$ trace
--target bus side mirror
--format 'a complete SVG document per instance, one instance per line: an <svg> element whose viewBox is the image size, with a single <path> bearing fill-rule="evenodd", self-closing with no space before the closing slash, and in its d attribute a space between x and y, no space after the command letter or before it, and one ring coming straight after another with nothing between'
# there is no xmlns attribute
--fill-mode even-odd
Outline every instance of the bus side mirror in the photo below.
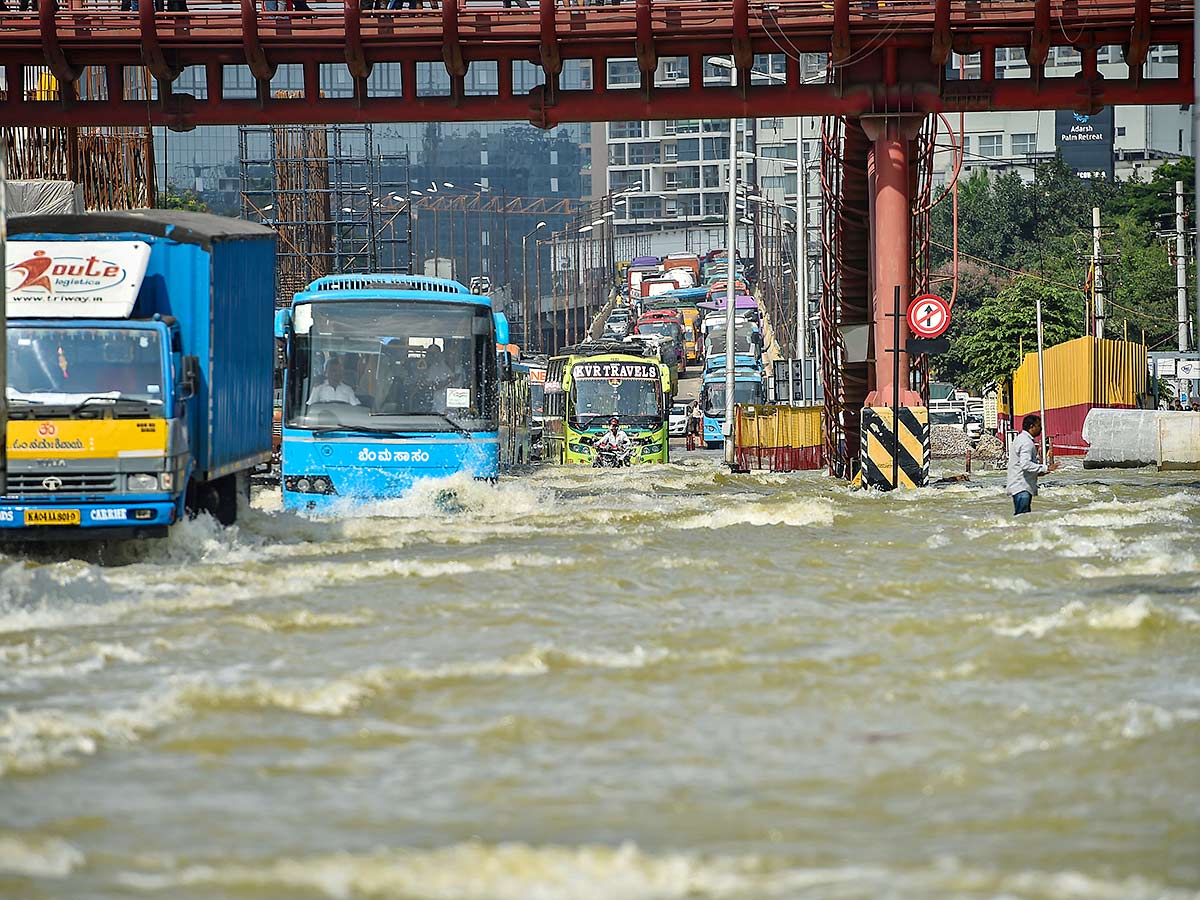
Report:
<svg viewBox="0 0 1200 900"><path fill-rule="evenodd" d="M496 344L507 345L510 341L510 327L506 314L502 312L492 312L492 327L494 331ZM477 316L473 322L473 333L477 335L483 335L488 333L486 317Z"/></svg>
<svg viewBox="0 0 1200 900"><path fill-rule="evenodd" d="M192 398L198 393L200 378L200 370L198 357L192 355L182 357L180 387L181 398L185 400Z"/></svg>
<svg viewBox="0 0 1200 900"><path fill-rule="evenodd" d="M274 321L274 336L279 339L285 339L292 326L292 315L291 310L287 308L276 310Z"/></svg>

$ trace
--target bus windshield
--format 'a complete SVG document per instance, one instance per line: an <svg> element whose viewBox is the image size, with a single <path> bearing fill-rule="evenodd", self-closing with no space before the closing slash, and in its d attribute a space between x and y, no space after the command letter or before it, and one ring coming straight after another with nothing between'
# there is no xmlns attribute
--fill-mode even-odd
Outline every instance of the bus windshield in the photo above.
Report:
<svg viewBox="0 0 1200 900"><path fill-rule="evenodd" d="M530 382L530 389L532 412L532 416L539 418L544 416L545 387L544 382Z"/></svg>
<svg viewBox="0 0 1200 900"><path fill-rule="evenodd" d="M295 307L295 331L288 378L288 392L285 416L290 428L377 431L488 431L496 429L497 411L495 339L491 310L482 305L413 300L320 301Z"/></svg>
<svg viewBox="0 0 1200 900"><path fill-rule="evenodd" d="M60 327L10 327L8 331L6 396L14 404L34 405L67 403L76 404L89 398L138 400L145 403L162 404L166 379L159 333L155 330L120 327L86 328L65 325Z"/></svg>
<svg viewBox="0 0 1200 900"><path fill-rule="evenodd" d="M660 386L657 380L637 378L610 379L596 378L581 378L575 375L573 383L571 424L580 430L597 425L606 425L613 416L617 417L623 426L634 425L652 426L662 421L662 402Z"/></svg>
<svg viewBox="0 0 1200 900"><path fill-rule="evenodd" d="M753 354L757 348L752 341L752 336L755 332L754 326L746 322L740 322L735 327L734 342L735 354ZM706 356L712 356L724 354L726 349L726 329L721 326L710 331L706 339Z"/></svg>
<svg viewBox="0 0 1200 900"><path fill-rule="evenodd" d="M660 335L674 339L679 339L682 335L682 331L680 327L677 323L660 321L661 322L647 322L639 323L636 327L637 334L653 334Z"/></svg>
<svg viewBox="0 0 1200 900"><path fill-rule="evenodd" d="M723 418L726 410L726 392L724 382L709 384L706 388L706 399L704 409L705 414L712 418ZM737 381L734 388L734 404L757 404L762 402L763 391L761 381Z"/></svg>
<svg viewBox="0 0 1200 900"><path fill-rule="evenodd" d="M929 411L929 418L930 424L941 425L950 425L961 426L963 422L962 414L954 410L938 410L934 409Z"/></svg>

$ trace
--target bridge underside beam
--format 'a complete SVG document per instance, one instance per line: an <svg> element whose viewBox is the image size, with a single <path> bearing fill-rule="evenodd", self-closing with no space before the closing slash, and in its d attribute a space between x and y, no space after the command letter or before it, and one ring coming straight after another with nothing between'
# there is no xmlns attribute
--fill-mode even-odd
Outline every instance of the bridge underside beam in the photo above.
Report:
<svg viewBox="0 0 1200 900"><path fill-rule="evenodd" d="M936 112L1045 109L1090 110L1094 105L1181 104L1191 100L1190 81L1103 81L1101 94L1090 93L1072 78L1047 82L999 81L987 90L978 85L968 93L958 88L941 93L933 86L907 86L903 89L847 90L819 85L791 89L749 88L746 100L727 88L655 93L653 103L646 103L638 93L615 91L559 91L557 105L546 105L541 87L525 95L446 97L368 96L364 98L241 98L199 99L174 92L166 102L139 100L26 100L0 104L0 126L130 126L151 124L186 129L201 125L357 123L383 123L403 121L438 121L453 122L529 120L545 128L568 122L707 118L847 115L857 116L897 109Z"/></svg>
<svg viewBox="0 0 1200 900"><path fill-rule="evenodd" d="M1064 109L1092 112L1104 105L1188 103L1192 96L1192 6L1179 0L1142 0L1135 28L1124 5L1083 6L1068 0L1040 0L1031 4L982 4L942 0L925 8L832 0L714 0L710 3L648 0L617 6L539 4L536 8L501 8L448 0L440 9L365 9L355 0L302 12L256 4L192 0L186 12L144 1L137 10L122 10L117 0L98 0L62 9L52 0L43 0L39 13L0 10L0 54L9 70L47 66L65 83L87 67L151 66L163 98L112 96L69 98L10 97L0 107L0 125L162 125L184 129L207 124L297 124L345 122L528 120L546 128L565 122L812 115L856 116L881 112ZM702 82L704 56L732 56L742 68L757 54L779 53L782 38L792 53L828 53L845 63L831 85L801 85L799 66L790 66L786 85L742 83L737 90ZM1084 53L1083 71L1076 78L1046 79L1037 64L1029 80L995 79L994 55L1005 48L1023 48L1035 62L1042 50L1070 45ZM1094 70L1096 47L1127 46L1135 64L1152 46L1179 46L1178 77L1147 80L1136 63L1126 80L1104 80ZM266 77L286 64L305 67L303 97L284 100L273 97ZM223 97L223 66L248 66L259 82L258 98ZM949 48L981 55L980 78L946 81L943 63ZM607 61L636 59L643 78L627 90L607 89ZM494 64L498 69L491 96L465 96L463 78L469 67ZM190 66L207 67L208 97L196 98L172 91L178 73ZM688 60L691 77L666 88L653 83L651 67L671 57ZM417 71L421 63L437 66L450 81L446 96L418 96ZM348 69L355 85L354 97L335 97L321 79L320 66ZM591 90L561 90L563 66L575 60L591 65ZM538 67L546 83L527 93L513 91L517 62ZM389 65L399 66L384 89L372 85L372 74ZM1048 14L1059 28L1039 34ZM874 74L861 78L864 61Z"/></svg>

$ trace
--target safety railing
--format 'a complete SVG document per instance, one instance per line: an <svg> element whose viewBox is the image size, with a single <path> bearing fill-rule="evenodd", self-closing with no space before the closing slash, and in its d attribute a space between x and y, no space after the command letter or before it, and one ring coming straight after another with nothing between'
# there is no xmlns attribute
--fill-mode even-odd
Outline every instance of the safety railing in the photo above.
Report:
<svg viewBox="0 0 1200 900"><path fill-rule="evenodd" d="M933 22L941 5L954 25L962 27L1031 25L1041 4L1027 0L952 0L944 5L935 0L853 0L844 6L850 24ZM240 16L241 4L227 0L57 0L56 15L67 18L103 17L106 23L117 25L124 19L134 28L141 3L152 3L159 19L181 16L215 22ZM792 26L826 22L834 19L843 5L835 0L754 0L745 7L749 21L770 31L772 24ZM1086 5L1070 0L1054 0L1047 7L1052 24L1127 23L1133 16L1132 4L1125 0L1090 0ZM735 8L734 2L713 3L708 0L650 0L647 6L655 26L677 26L683 22L727 22ZM456 0L460 24L469 24L473 18L493 24L508 17L515 21L537 19L545 0ZM609 21L633 22L640 0L558 0L553 4L560 12L556 17L566 27L572 13L586 11L597 17L589 23ZM317 16L341 19L347 6L342 0L254 0L259 16ZM388 13L431 24L442 22L443 0L359 0L358 7L363 13ZM1149 0L1148 11L1153 20L1183 20L1191 18L1191 0ZM37 21L39 4L48 0L5 0L0 6L0 18L6 22Z"/></svg>

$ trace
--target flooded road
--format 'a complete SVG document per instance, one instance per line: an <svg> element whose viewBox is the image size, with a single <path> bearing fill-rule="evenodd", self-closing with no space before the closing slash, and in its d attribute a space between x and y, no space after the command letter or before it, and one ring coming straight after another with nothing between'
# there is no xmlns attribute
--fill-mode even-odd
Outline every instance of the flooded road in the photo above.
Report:
<svg viewBox="0 0 1200 900"><path fill-rule="evenodd" d="M1067 471L1051 478L1032 515L1014 522L999 474L974 485L885 496L852 493L818 474L727 476L711 457L602 474L548 468L498 486L459 484L462 511L442 512L432 491L326 523L283 514L269 494L230 532L198 520L116 562L0 559L0 897L379 897L544 900L564 898L1187 898L1200 892L1200 484L1193 475Z"/></svg>

